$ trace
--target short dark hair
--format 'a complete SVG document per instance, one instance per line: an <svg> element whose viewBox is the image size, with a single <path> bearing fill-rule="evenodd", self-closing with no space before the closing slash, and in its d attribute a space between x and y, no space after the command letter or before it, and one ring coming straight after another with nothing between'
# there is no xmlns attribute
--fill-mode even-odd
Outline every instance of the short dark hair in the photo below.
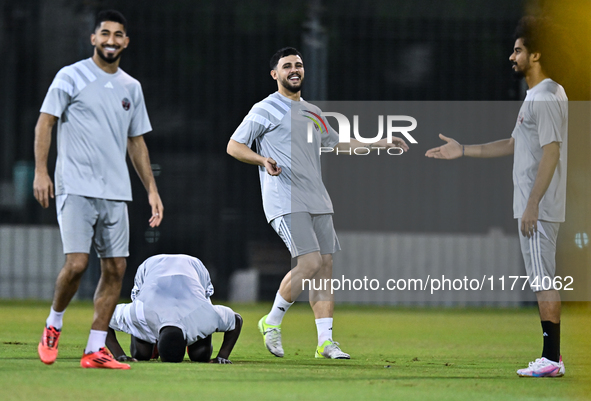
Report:
<svg viewBox="0 0 591 401"><path fill-rule="evenodd" d="M563 75L565 66L564 40L565 38L562 30L547 17L524 16L519 22L514 33L514 40L521 39L525 48L530 53L541 53L540 64L544 72L555 79Z"/></svg>
<svg viewBox="0 0 591 401"><path fill-rule="evenodd" d="M113 10L105 10L100 12L96 15L94 27L95 32L100 26L102 22L109 21L120 23L123 27L125 32L127 32L127 21L125 17L119 11Z"/></svg>
<svg viewBox="0 0 591 401"><path fill-rule="evenodd" d="M182 362L185 354L186 342L183 332L180 328L172 326L165 326L159 331L158 348L160 358L162 362Z"/></svg>
<svg viewBox="0 0 591 401"><path fill-rule="evenodd" d="M274 70L277 66L279 60L284 57L291 55L296 55L303 59L303 58L300 52L296 49L292 47L284 47L276 52L271 58L270 61L270 66L271 70Z"/></svg>

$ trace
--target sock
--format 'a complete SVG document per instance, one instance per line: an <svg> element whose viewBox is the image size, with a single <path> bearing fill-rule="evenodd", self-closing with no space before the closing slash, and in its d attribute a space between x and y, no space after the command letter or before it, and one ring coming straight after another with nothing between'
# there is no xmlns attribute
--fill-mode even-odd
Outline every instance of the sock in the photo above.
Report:
<svg viewBox="0 0 591 401"><path fill-rule="evenodd" d="M273 306L271 310L266 319L266 324L273 325L280 325L285 314L289 308L293 303L288 302L277 292Z"/></svg>
<svg viewBox="0 0 591 401"><path fill-rule="evenodd" d="M65 312L65 310L61 312L57 312L51 307L49 316L48 317L46 321L46 326L48 327L53 326L53 327L58 330L62 330L61 329L63 325L63 316Z"/></svg>
<svg viewBox="0 0 591 401"><path fill-rule="evenodd" d="M107 331L90 330L90 333L85 351L85 354L87 354L99 351L99 349L104 347L107 334Z"/></svg>
<svg viewBox="0 0 591 401"><path fill-rule="evenodd" d="M542 356L550 360L555 362L559 362L560 354L560 323L553 323L550 321L542 321L541 323L543 331L543 351Z"/></svg>
<svg viewBox="0 0 591 401"><path fill-rule="evenodd" d="M332 340L332 332L333 318L322 318L315 320L317 328L318 338L318 346L322 345L326 340Z"/></svg>

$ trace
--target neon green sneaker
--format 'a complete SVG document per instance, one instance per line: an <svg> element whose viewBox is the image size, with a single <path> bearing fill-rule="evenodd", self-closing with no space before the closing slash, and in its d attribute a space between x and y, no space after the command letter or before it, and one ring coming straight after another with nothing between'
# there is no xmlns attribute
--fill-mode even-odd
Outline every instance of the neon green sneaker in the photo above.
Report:
<svg viewBox="0 0 591 401"><path fill-rule="evenodd" d="M339 347L339 343L335 342L331 340L326 340L321 346L317 346L315 354L315 358L340 359L350 359L350 355L342 351Z"/></svg>
<svg viewBox="0 0 591 401"><path fill-rule="evenodd" d="M263 336L265 345L268 350L274 355L278 357L284 357L284 352L282 347L281 336L281 325L270 325L266 324L266 319L268 315L265 315L259 320L258 325L259 330Z"/></svg>

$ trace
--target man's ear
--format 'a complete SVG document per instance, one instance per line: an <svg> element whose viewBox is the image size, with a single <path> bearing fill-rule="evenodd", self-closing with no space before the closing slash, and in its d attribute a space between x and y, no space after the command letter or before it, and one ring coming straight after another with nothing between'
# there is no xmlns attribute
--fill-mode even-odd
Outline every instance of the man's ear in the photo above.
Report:
<svg viewBox="0 0 591 401"><path fill-rule="evenodd" d="M270 74L274 80L277 80L277 71L274 69L270 71Z"/></svg>
<svg viewBox="0 0 591 401"><path fill-rule="evenodd" d="M530 60L535 62L539 62L539 61L541 57L541 53L540 52L530 53Z"/></svg>

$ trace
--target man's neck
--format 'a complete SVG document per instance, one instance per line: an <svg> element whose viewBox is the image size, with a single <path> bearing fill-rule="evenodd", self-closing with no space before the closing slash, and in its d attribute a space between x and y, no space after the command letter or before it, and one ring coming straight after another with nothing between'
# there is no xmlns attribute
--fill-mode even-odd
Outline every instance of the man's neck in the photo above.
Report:
<svg viewBox="0 0 591 401"><path fill-rule="evenodd" d="M544 80L550 78L541 70L530 70L526 76L525 75L525 79L529 89L531 89L537 85Z"/></svg>
<svg viewBox="0 0 591 401"><path fill-rule="evenodd" d="M113 74L117 72L120 60L121 59L117 59L114 63L108 63L101 58L97 53L95 49L94 55L92 57L93 62L101 69L107 73L109 74Z"/></svg>
<svg viewBox="0 0 591 401"><path fill-rule="evenodd" d="M294 101L300 101L301 95L301 91L295 92L295 93L290 91L286 89L281 85L278 85L278 92L282 95Z"/></svg>

